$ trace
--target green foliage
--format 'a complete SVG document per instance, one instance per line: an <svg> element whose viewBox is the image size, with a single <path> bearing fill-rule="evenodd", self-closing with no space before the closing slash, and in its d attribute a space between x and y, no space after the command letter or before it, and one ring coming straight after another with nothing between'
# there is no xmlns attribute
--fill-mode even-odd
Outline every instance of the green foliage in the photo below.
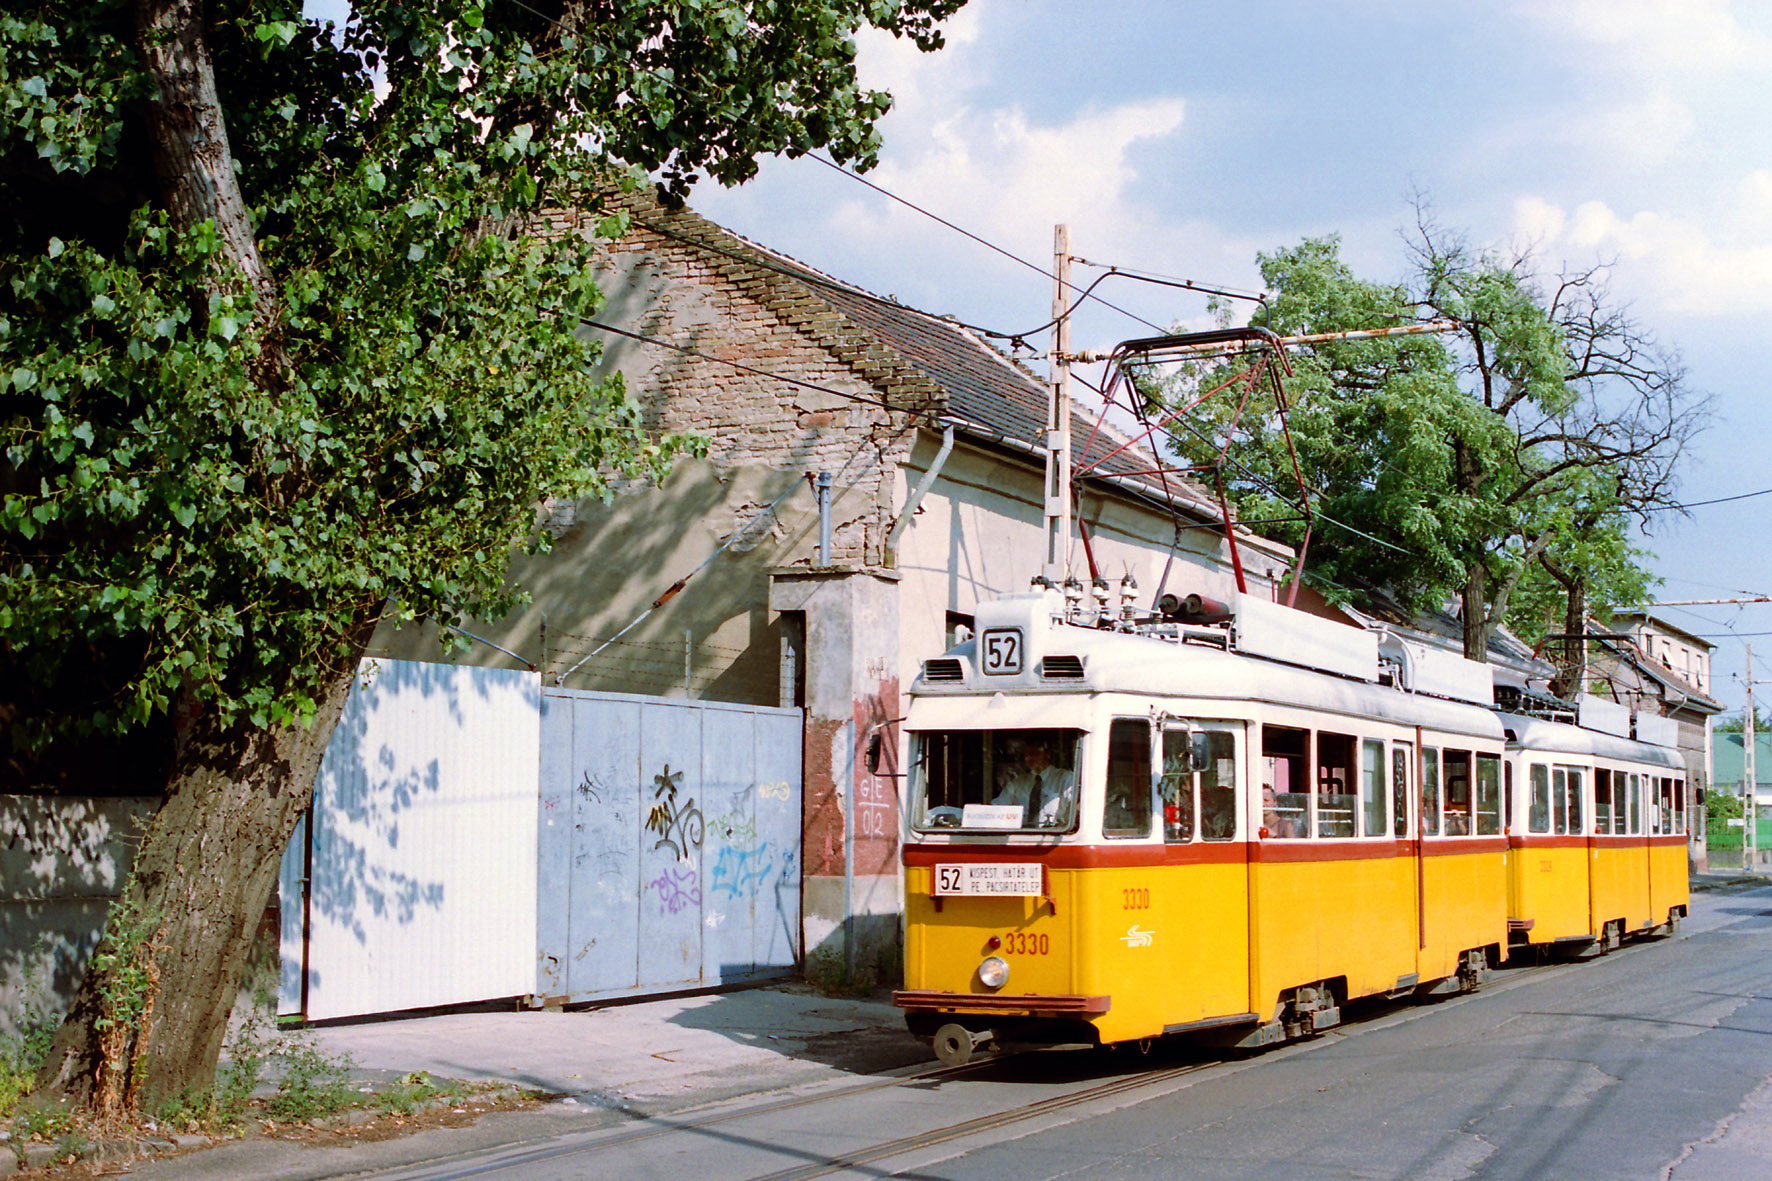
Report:
<svg viewBox="0 0 1772 1181"><path fill-rule="evenodd" d="M33 1090L36 1071L47 1056L60 1021L60 1015L53 1003L37 959L32 959L15 979L17 1010L13 1015L14 1032L0 1035L0 1119L6 1119ZM46 939L38 943L39 952L48 945Z"/></svg>
<svg viewBox="0 0 1772 1181"><path fill-rule="evenodd" d="M144 911L131 881L111 908L104 933L91 956L88 970L100 979L99 992L104 1001L104 1011L95 1022L101 1032L116 1030L138 1031L142 1019L155 997L156 970L153 962L158 922L154 916Z"/></svg>
<svg viewBox="0 0 1772 1181"><path fill-rule="evenodd" d="M436 1079L423 1071L409 1073L367 1097L367 1104L394 1115L411 1115L426 1105L439 1100L454 1101L467 1098L474 1090L459 1080Z"/></svg>
<svg viewBox="0 0 1772 1181"><path fill-rule="evenodd" d="M22 1168L26 1162L25 1146L32 1141L57 1145L56 1161L63 1160L70 1155L78 1157L86 1142L76 1116L64 1106L34 1098L28 1098L16 1106L11 1115L8 1144Z"/></svg>
<svg viewBox="0 0 1772 1181"><path fill-rule="evenodd" d="M277 1052L275 1036L266 1019L263 1005L253 1007L228 1038L226 1061L217 1073L215 1088L201 1093L185 1092L163 1106L155 1118L161 1125L191 1132L229 1130L239 1126L260 1086L265 1080Z"/></svg>
<svg viewBox="0 0 1772 1181"><path fill-rule="evenodd" d="M1721 716L1713 724L1713 733L1745 733L1747 712L1744 708L1733 713ZM1755 710L1755 726L1756 734L1772 733L1772 712L1761 711L1756 705Z"/></svg>
<svg viewBox="0 0 1772 1181"><path fill-rule="evenodd" d="M1680 450L1703 414L1681 391L1678 361L1653 351L1637 326L1611 312L1595 272L1561 277L1550 292L1540 289L1527 260L1474 252L1423 224L1408 282L1383 285L1353 275L1333 235L1257 257L1271 297L1252 322L1284 336L1390 328L1429 318L1453 322L1451 333L1320 342L1293 350L1287 392L1289 441L1282 432L1271 384L1257 387L1245 407L1237 395L1208 399L1177 438L1177 450L1199 464L1220 468L1244 515L1295 546L1306 538L1293 456L1318 519L1310 524L1310 563L1317 582L1331 598L1345 601L1361 586L1383 586L1412 609L1439 607L1459 592L1474 592L1482 628L1509 617L1535 636L1560 630L1571 600L1582 610L1640 601L1648 585L1641 551L1629 542L1628 515L1665 497ZM1147 395L1177 405L1229 379L1240 363L1202 363L1142 384ZM1509 598L1525 578L1523 603Z"/></svg>
<svg viewBox="0 0 1772 1181"><path fill-rule="evenodd" d="M131 3L43 0L0 19L0 531L0 643L17 674L7 720L15 747L37 747L61 735L130 732L165 720L181 700L258 728L305 721L315 708L313 688L384 608L404 618L496 616L521 598L503 577L513 551L546 547L534 514L545 498L601 494L615 475L656 474L692 440L651 437L620 380L592 377L596 351L574 329L602 306L588 266L597 235L620 234L626 221L599 208L599 195L654 175L678 195L701 173L729 183L751 175L756 154L828 148L838 159L871 164L888 97L856 85L852 33L867 23L937 47L936 23L962 0L845 0L762 6L703 1L598 5L594 24L580 5L363 0L344 29L320 30L293 0L223 0L202 10L224 121L266 282L249 282L242 258L212 221L178 222L153 166L143 107L155 84L138 53ZM583 232L518 232L550 206L589 210Z"/></svg>
<svg viewBox="0 0 1772 1181"><path fill-rule="evenodd" d="M276 1093L264 1103L265 1112L273 1118L285 1120L310 1120L335 1114L350 1105L355 1097L350 1078L351 1062L349 1057L330 1055L306 1038L292 1038L279 1048L277 1058L280 1067Z"/></svg>
<svg viewBox="0 0 1772 1181"><path fill-rule="evenodd" d="M1491 468L1509 445L1508 431L1460 387L1455 355L1438 336L1402 336L1372 340L1327 342L1295 351L1284 387L1290 405L1283 434L1271 385L1259 390L1244 409L1231 397L1207 401L1196 435L1181 442L1185 454L1211 464L1227 434L1233 440L1224 476L1246 517L1296 519L1263 529L1296 546L1306 534L1291 458L1295 452L1315 510L1329 520L1312 528L1311 567L1331 597L1344 598L1350 585L1385 585L1410 606L1438 606L1463 578L1468 558L1500 527L1502 486L1497 480L1460 481L1461 456ZM1415 301L1406 288L1359 280L1341 259L1339 238L1329 237L1258 257L1265 284L1276 294L1254 322L1284 336L1398 326L1416 319ZM1184 388L1217 385L1229 372L1217 365L1184 376Z"/></svg>

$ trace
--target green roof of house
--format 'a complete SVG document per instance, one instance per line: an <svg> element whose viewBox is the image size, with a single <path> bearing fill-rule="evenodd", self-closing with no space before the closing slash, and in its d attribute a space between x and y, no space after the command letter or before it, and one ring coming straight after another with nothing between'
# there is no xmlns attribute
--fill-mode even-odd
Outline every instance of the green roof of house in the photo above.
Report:
<svg viewBox="0 0 1772 1181"><path fill-rule="evenodd" d="M1712 733L1713 764L1713 782L1719 786L1738 785L1743 781L1745 757L1744 735L1739 732L1727 733ZM1758 785L1772 784L1772 732L1757 730L1755 734L1755 778Z"/></svg>

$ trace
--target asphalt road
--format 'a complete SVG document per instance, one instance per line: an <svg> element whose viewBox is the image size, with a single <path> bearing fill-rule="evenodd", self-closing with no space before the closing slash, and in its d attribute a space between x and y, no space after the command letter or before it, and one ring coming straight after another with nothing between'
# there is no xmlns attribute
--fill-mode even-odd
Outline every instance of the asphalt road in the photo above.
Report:
<svg viewBox="0 0 1772 1181"><path fill-rule="evenodd" d="M1051 1052L1000 1059L964 1073L749 1101L649 1122L644 1127L567 1136L376 1175L385 1181L480 1177L517 1181L605 1176L786 1179L820 1176L901 1176L958 1181L1115 1178L1638 1178L1772 1177L1772 1159L1755 1136L1772 1128L1772 1088L1756 1101L1753 1093L1772 1077L1772 890L1752 894L1696 896L1693 917L1673 939L1641 943L1590 962L1505 971L1476 995L1423 1005L1368 1006L1344 1026L1310 1042L1239 1060L1160 1049L1154 1054Z"/></svg>

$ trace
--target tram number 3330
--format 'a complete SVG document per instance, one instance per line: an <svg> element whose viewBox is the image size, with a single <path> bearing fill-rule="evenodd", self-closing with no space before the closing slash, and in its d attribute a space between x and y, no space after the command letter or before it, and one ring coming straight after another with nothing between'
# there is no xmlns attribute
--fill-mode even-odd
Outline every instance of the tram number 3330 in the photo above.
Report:
<svg viewBox="0 0 1772 1181"><path fill-rule="evenodd" d="M1010 932L1003 936L1002 951L1008 954L1023 955L1048 955L1050 948L1050 937L1045 934Z"/></svg>
<svg viewBox="0 0 1772 1181"><path fill-rule="evenodd" d="M1146 888L1124 888L1123 893L1123 910L1144 910L1150 908L1150 890Z"/></svg>

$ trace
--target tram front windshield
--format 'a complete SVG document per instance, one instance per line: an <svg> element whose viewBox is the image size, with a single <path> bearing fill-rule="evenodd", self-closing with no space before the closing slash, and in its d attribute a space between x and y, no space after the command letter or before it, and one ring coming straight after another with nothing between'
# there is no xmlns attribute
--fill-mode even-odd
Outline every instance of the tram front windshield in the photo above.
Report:
<svg viewBox="0 0 1772 1181"><path fill-rule="evenodd" d="M922 830L953 829L1064 832L1075 828L1077 812L1079 735L1076 729L1044 728L1040 729L923 731L913 734L911 790L917 802L913 825Z"/></svg>

